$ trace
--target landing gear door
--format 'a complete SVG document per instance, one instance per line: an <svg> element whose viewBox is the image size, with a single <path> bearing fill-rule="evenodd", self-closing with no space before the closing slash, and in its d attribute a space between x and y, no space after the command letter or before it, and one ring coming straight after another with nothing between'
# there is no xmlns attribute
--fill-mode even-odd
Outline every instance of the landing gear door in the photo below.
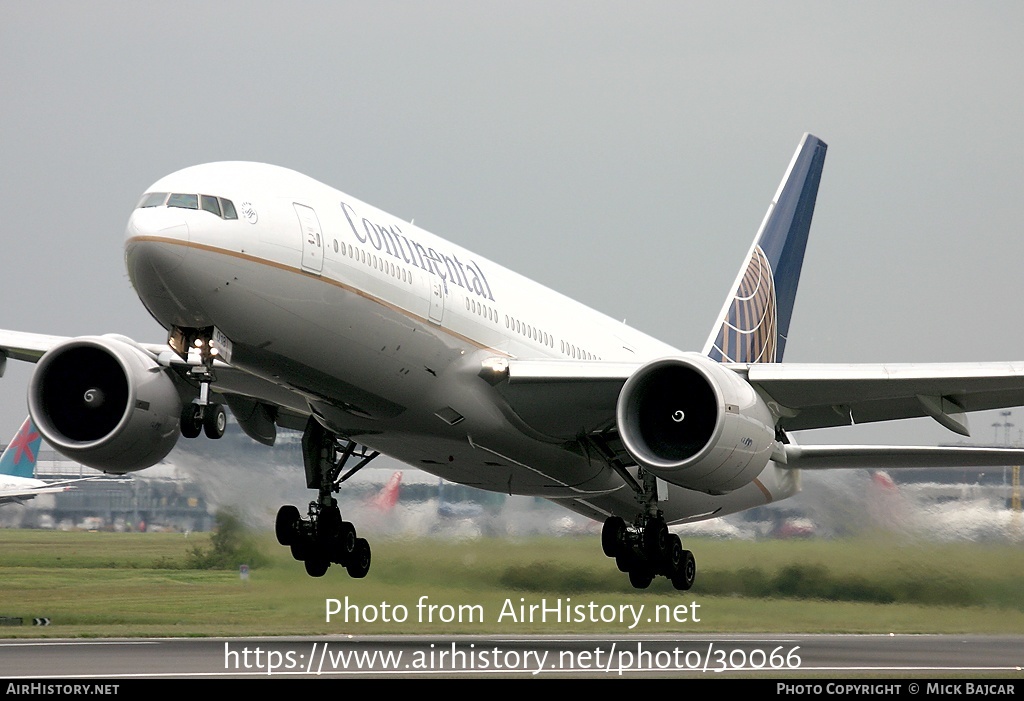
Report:
<svg viewBox="0 0 1024 701"><path fill-rule="evenodd" d="M302 238L302 268L307 271L318 274L322 271L324 253L323 248L323 236L318 218L314 210L304 205L297 203L293 203L298 217Z"/></svg>

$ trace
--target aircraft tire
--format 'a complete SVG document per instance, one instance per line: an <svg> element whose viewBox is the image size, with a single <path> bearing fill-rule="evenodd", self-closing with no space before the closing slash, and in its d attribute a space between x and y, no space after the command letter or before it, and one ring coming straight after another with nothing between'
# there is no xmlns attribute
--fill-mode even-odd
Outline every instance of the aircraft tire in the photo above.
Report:
<svg viewBox="0 0 1024 701"><path fill-rule="evenodd" d="M607 557L614 558L622 551L626 525L623 519L617 516L612 516L605 520L602 530L602 548L604 553Z"/></svg>
<svg viewBox="0 0 1024 701"><path fill-rule="evenodd" d="M367 540L363 538L357 538L355 542L355 549L352 557L350 561L346 566L347 571L352 578L364 578L367 574L370 568L371 562L371 552L369 544Z"/></svg>
<svg viewBox="0 0 1024 701"><path fill-rule="evenodd" d="M180 430L183 437L188 438L196 438L202 430L202 420L199 414L197 405L190 403L184 406L182 410L180 425Z"/></svg>
<svg viewBox="0 0 1024 701"><path fill-rule="evenodd" d="M291 553L294 559L300 561L305 561L309 556L312 550L311 545L305 539L301 538L292 543L290 547Z"/></svg>
<svg viewBox="0 0 1024 701"><path fill-rule="evenodd" d="M626 550L615 556L616 565L620 572L627 573L634 569L636 562L636 558L631 551Z"/></svg>
<svg viewBox="0 0 1024 701"><path fill-rule="evenodd" d="M330 566L329 562L321 557L310 557L304 561L304 563L307 574L312 577L321 577L325 575Z"/></svg>
<svg viewBox="0 0 1024 701"><path fill-rule="evenodd" d="M352 561L357 549L358 540L355 527L351 522L346 521L342 521L340 525L338 534L335 543L335 554L338 564L346 565Z"/></svg>
<svg viewBox="0 0 1024 701"><path fill-rule="evenodd" d="M218 403L212 403L207 406L202 419L202 427L206 436L211 439L219 439L225 434L227 419L224 407Z"/></svg>
<svg viewBox="0 0 1024 701"><path fill-rule="evenodd" d="M648 523L644 532L644 548L645 554L651 562L660 563L668 560L671 548L670 533L664 519L653 519Z"/></svg>
<svg viewBox="0 0 1024 701"><path fill-rule="evenodd" d="M654 579L654 575L646 568L638 567L629 571L629 579L632 586L637 589L644 589L648 588Z"/></svg>
<svg viewBox="0 0 1024 701"><path fill-rule="evenodd" d="M682 591L688 591L693 585L695 580L696 570L695 558L690 550L682 550L682 556L683 560L681 566L677 572L673 574L670 578L675 589Z"/></svg>
<svg viewBox="0 0 1024 701"><path fill-rule="evenodd" d="M283 505L279 510L276 517L275 526L275 533L279 544L286 546L292 545L297 539L297 532L296 525L301 519L298 509L292 505Z"/></svg>

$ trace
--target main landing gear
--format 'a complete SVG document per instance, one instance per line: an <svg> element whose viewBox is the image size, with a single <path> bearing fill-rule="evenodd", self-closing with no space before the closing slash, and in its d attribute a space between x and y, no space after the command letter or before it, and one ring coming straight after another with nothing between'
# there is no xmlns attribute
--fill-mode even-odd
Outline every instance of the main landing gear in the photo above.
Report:
<svg viewBox="0 0 1024 701"><path fill-rule="evenodd" d="M602 548L605 555L614 559L619 570L628 574L630 582L634 588L643 589L648 587L657 575L667 576L677 590L689 590L694 583L696 572L695 559L691 551L683 549L679 535L670 533L662 512L657 507L656 481L653 475L641 473L640 477L644 485L638 489L637 495L644 508L632 525L627 525L623 518L613 515L605 521L602 531Z"/></svg>
<svg viewBox="0 0 1024 701"><path fill-rule="evenodd" d="M628 573L630 582L634 588L642 589L648 587L656 575L663 575L669 578L677 590L689 590L694 583L696 571L695 559L691 551L683 549L679 536L670 532L660 512L658 516L652 517L643 516L633 526L627 526L622 517L614 516L607 519L602 530L602 547L606 556L614 558L620 571Z"/></svg>
<svg viewBox="0 0 1024 701"><path fill-rule="evenodd" d="M375 458L377 453L324 429L314 417L309 418L302 440L303 456L308 488L318 489L318 497L308 505L308 519L303 519L295 506L287 505L281 507L276 518L275 530L279 544L290 547L293 558L304 562L307 573L314 577L322 577L333 563L345 567L352 578L363 578L368 573L371 561L371 551L367 540L357 537L355 525L343 519L337 501L331 494L338 492L342 483ZM341 472L353 457L358 463L342 476Z"/></svg>

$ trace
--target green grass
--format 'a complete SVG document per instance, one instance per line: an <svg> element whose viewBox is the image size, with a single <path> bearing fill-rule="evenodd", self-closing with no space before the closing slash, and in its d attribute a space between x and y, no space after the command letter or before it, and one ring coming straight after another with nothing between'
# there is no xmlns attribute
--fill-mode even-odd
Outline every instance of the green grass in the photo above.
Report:
<svg viewBox="0 0 1024 701"><path fill-rule="evenodd" d="M907 544L880 540L739 542L687 539L698 560L698 580L692 592L675 592L662 577L648 591L633 590L611 561L601 555L598 538L488 539L461 542L374 539L372 572L365 580L352 580L336 565L323 578L313 579L268 535L260 543L271 564L254 570L244 583L236 571L186 570L189 549L208 546L209 535L78 533L2 529L0 533L0 616L51 618L51 627L0 627L0 636L153 636L462 633L782 632L1017 633L1024 631L1024 554L1019 546ZM644 607L642 622L631 631L621 623L497 621L507 599L517 606L522 598L528 604L569 598L570 603ZM425 595L428 605L477 606L484 620L446 622L419 620L417 602ZM325 600L346 598L364 613L377 614L377 622L325 620ZM648 623L655 606L672 607L697 602L699 622ZM383 604L407 607L406 622L379 621Z"/></svg>

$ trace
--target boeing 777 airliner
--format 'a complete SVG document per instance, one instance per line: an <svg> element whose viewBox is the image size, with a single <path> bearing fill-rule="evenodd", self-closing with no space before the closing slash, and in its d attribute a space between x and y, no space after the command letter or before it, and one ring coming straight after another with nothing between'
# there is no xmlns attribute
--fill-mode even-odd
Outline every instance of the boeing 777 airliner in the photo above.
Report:
<svg viewBox="0 0 1024 701"><path fill-rule="evenodd" d="M127 223L124 258L137 295L167 333L167 344L142 344L121 336L55 337L0 330L0 348L6 357L38 363L29 390L29 411L47 441L67 456L108 472L121 473L150 467L166 455L181 435L219 437L224 432L226 403L245 432L258 442L273 444L278 426L302 430L306 486L318 493L305 514L288 505L278 512L276 535L313 576L322 576L333 562L360 578L370 570L370 546L342 516L334 496L349 477L382 453L452 481L505 493L541 496L603 522L602 548L640 589L662 574L683 590L695 581L695 560L667 525L711 518L785 498L798 491L800 468L1016 464L1024 451L1005 449L869 446L797 446L790 431L929 415L954 432L968 433L965 412L1024 404L1024 363L913 365L791 365L783 361L802 262L827 146L819 138L803 136L702 352L685 352L652 338L422 229L292 170L258 163L214 163L187 168L160 179L145 191Z"/></svg>

